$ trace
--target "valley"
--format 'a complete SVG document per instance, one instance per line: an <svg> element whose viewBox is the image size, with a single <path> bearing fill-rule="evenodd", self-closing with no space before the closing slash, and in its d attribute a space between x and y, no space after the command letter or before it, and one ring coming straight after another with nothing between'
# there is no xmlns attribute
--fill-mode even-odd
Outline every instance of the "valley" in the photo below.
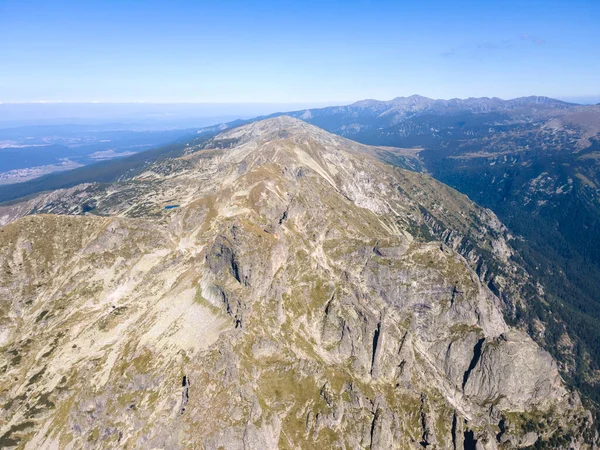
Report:
<svg viewBox="0 0 600 450"><path fill-rule="evenodd" d="M51 173L68 170L101 161L128 156L175 141L183 136L187 137L193 134L194 130L169 130L165 131L131 130L122 129L127 124L114 124L112 125L69 125L27 126L15 128L0 128L0 185L25 182Z"/></svg>

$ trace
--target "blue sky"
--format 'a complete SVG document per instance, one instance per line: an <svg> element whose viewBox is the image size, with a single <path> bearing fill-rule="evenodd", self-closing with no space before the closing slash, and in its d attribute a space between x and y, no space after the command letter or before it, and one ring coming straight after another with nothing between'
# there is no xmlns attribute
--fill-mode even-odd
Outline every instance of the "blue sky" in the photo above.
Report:
<svg viewBox="0 0 600 450"><path fill-rule="evenodd" d="M414 94L438 98L481 96L513 97L536 94L564 98L600 97L600 0L546 1L426 1L180 1L52 1L0 0L0 102L66 101L71 102L182 102L325 103L348 102L365 98L387 99Z"/></svg>

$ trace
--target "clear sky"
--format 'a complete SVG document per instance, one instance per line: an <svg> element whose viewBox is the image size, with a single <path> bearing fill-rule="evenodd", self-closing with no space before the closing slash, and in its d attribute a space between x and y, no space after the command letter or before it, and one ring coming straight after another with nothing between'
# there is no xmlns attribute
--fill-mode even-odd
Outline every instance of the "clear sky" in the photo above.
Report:
<svg viewBox="0 0 600 450"><path fill-rule="evenodd" d="M64 101L71 102L276 102L348 102L365 98L387 99L415 94L438 98L481 96L516 97L526 95L544 95L563 98L600 96L600 0L408 1L309 1L226 1L140 1L116 0L54 1L0 0L0 102Z"/></svg>

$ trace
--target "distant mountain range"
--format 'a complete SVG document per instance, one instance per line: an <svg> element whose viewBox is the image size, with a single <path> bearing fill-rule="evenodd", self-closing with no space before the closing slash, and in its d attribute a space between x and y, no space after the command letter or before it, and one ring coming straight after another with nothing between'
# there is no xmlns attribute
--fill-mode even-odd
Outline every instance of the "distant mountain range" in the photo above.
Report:
<svg viewBox="0 0 600 450"><path fill-rule="evenodd" d="M592 119L598 115L597 105L584 106L544 97L526 97L509 100L504 100L497 98L472 98L466 99L436 100L415 95L410 97L400 97L389 101L363 100L347 106L331 107L283 113L304 120L339 134L356 139L376 141L378 145L382 143L409 145L415 142L423 146L422 138L427 137L427 142L467 137L475 131L491 134L501 131L498 127L509 127L521 124L535 125L553 119L561 119L567 124L579 125L580 121L597 133L600 129L600 125ZM484 126L488 129L475 129Z"/></svg>

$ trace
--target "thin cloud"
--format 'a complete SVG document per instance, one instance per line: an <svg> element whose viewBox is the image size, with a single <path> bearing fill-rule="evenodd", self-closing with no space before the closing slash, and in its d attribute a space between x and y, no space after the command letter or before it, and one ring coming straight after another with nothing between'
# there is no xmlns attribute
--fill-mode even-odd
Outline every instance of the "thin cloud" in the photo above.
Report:
<svg viewBox="0 0 600 450"><path fill-rule="evenodd" d="M456 56L456 49L452 48L448 50L441 53L439 54L443 57L449 57Z"/></svg>
<svg viewBox="0 0 600 450"><path fill-rule="evenodd" d="M512 47L510 41L502 40L504 41L488 41L472 45L464 45L451 48L440 53L440 56L445 57L462 57L467 58L482 59L504 49Z"/></svg>
<svg viewBox="0 0 600 450"><path fill-rule="evenodd" d="M449 58L456 57L474 59L480 60L506 50L514 49L520 45L523 46L527 42L537 45L545 44L543 40L528 34L521 34L518 39L508 39L496 41L487 41L475 44L465 45L450 48L440 53L440 57Z"/></svg>
<svg viewBox="0 0 600 450"><path fill-rule="evenodd" d="M520 37L520 39L524 41L528 41L536 45L543 45L545 41L529 34L522 34Z"/></svg>

